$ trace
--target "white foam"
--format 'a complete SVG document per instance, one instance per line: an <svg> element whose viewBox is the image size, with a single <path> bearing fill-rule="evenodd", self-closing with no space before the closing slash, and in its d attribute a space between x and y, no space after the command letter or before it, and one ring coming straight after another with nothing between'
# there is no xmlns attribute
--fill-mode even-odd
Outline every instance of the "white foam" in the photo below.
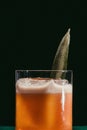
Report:
<svg viewBox="0 0 87 130"><path fill-rule="evenodd" d="M38 78L19 78L21 79L17 80L16 85L16 92L19 93L59 93L64 92L71 93L72 91L72 85L70 83L69 84L67 80L58 79L58 80L51 79L47 79L43 78L44 79Z"/></svg>

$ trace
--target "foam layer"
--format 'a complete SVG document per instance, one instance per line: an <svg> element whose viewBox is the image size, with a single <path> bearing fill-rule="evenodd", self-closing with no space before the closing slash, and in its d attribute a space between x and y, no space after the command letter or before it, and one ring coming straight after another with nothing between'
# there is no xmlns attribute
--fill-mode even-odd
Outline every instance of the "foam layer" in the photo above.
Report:
<svg viewBox="0 0 87 130"><path fill-rule="evenodd" d="M21 79L17 80L16 85L16 92L19 93L57 93L64 92L71 93L72 91L72 85L67 82L69 81L60 79L56 80L52 79L40 78L19 78Z"/></svg>

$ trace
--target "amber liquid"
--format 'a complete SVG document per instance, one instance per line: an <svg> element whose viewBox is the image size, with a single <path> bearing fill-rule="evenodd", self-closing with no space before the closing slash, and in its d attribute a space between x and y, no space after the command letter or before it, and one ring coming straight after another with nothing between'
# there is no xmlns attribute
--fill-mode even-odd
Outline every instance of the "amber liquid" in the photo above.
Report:
<svg viewBox="0 0 87 130"><path fill-rule="evenodd" d="M63 96L62 93L57 93L53 94L49 93L37 94L24 94L16 93L16 130L72 130L72 93L65 93L65 97L63 100Z"/></svg>

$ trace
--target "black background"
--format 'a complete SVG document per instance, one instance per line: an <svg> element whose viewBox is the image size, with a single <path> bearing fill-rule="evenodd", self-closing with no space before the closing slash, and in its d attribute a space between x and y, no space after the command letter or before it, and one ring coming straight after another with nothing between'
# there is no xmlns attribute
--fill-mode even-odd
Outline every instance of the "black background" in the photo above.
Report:
<svg viewBox="0 0 87 130"><path fill-rule="evenodd" d="M61 39L66 32L68 28L71 28L71 37L69 57L68 65L68 69L74 70L73 71L74 75L73 88L73 125L87 125L87 87L86 82L87 78L87 56L86 58L87 52L87 15L87 11L86 4L83 2L77 1L77 3L73 1L68 2L61 1L60 3L56 1L36 2L32 1L32 3L28 2L20 1L12 1L10 2L4 2L0 4L0 60L0 84L1 88L0 95L0 125L15 125L15 76L14 74L16 69L51 69L51 67L55 53Z"/></svg>

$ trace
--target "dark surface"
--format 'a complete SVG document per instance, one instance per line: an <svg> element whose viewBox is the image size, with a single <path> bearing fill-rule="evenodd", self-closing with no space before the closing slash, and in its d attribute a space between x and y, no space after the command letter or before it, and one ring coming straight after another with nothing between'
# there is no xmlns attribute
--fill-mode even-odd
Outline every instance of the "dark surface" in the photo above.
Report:
<svg viewBox="0 0 87 130"><path fill-rule="evenodd" d="M75 126L74 125L73 130L87 130L87 126ZM15 127L0 127L0 130L15 130Z"/></svg>
<svg viewBox="0 0 87 130"><path fill-rule="evenodd" d="M8 1L8 6L1 6L0 11L1 12L0 19L0 75L0 82L1 86L0 101L0 125L15 125L15 78L14 73L16 69L51 69L51 67L55 53L61 39L69 27L71 28L71 38L70 51L69 56L68 69L72 69L74 73L73 92L73 124L76 125L87 125L87 87L86 83L87 77L86 78L87 68L87 61L86 63L87 57L86 59L87 51L86 47L87 45L87 32L86 34L87 26L87 8L85 7L85 3L81 3L80 1L68 3L70 2L65 3L61 1L61 3L48 1L45 3L46 2L40 3L26 3L18 1L16 3L12 3L12 8L9 3ZM6 4L5 2L1 4Z"/></svg>

